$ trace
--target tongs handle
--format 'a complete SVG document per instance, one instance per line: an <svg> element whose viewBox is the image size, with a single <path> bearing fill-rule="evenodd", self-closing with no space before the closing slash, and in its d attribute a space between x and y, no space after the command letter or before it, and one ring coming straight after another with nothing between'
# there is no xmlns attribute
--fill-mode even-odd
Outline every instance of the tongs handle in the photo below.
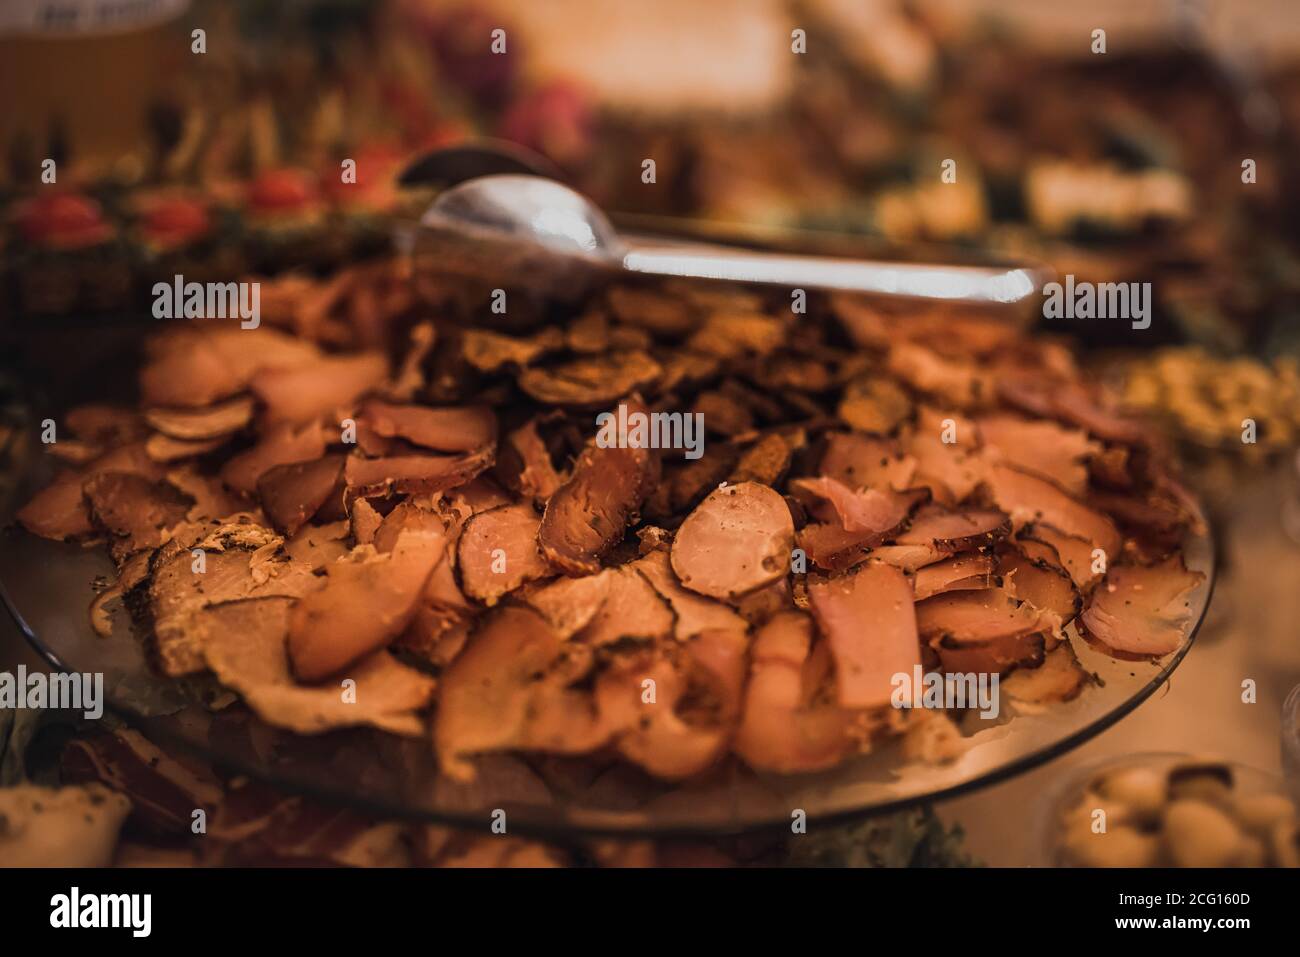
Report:
<svg viewBox="0 0 1300 957"><path fill-rule="evenodd" d="M1028 266L981 266L896 262L760 251L738 247L641 235L625 237L624 268L634 272L653 275L770 284L793 288L813 288L972 303L1017 304L1038 292L1046 278L1044 271Z"/></svg>

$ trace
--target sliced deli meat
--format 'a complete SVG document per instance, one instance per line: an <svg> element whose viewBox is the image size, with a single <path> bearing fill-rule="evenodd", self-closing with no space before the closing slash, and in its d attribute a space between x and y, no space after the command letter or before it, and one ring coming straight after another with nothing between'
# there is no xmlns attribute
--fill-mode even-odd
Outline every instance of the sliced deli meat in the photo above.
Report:
<svg viewBox="0 0 1300 957"><path fill-rule="evenodd" d="M746 620L723 602L702 596L683 588L672 569L668 552L663 550L655 550L631 564L670 605L675 618L674 633L677 638L684 641L704 631L730 631L745 632L748 626Z"/></svg>
<svg viewBox="0 0 1300 957"><path fill-rule="evenodd" d="M444 558L445 544L442 532L409 530L402 533L390 553L379 553L364 545L349 559L327 565L326 585L294 605L289 618L288 647L294 673L301 681L315 682L335 674L388 644L402 632L411 619L435 565Z"/></svg>
<svg viewBox="0 0 1300 957"><path fill-rule="evenodd" d="M1026 603L1017 601L1002 588L990 588L982 590L945 593L916 603L916 619L921 637L926 641L946 637L960 644L977 645L1003 638L1022 636L1041 630L1040 614Z"/></svg>
<svg viewBox="0 0 1300 957"><path fill-rule="evenodd" d="M1003 415L980 418L978 428L982 444L1003 462L1050 479L1072 495L1081 496L1085 493L1088 479L1087 460L1102 449L1100 444L1090 439L1085 431L1065 428L1053 422L1029 420Z"/></svg>
<svg viewBox="0 0 1300 957"><path fill-rule="evenodd" d="M405 736L417 736L424 731L424 721L418 712L432 700L435 680L398 661L386 649L374 652L356 662L347 675L355 682L353 695L346 700L334 682L311 688L294 682L284 638L293 606L285 599L269 598L235 604L222 627L212 628L203 646L204 661L223 683L239 692L254 711L269 724L308 735L342 727L367 725Z"/></svg>
<svg viewBox="0 0 1300 957"><path fill-rule="evenodd" d="M855 491L834 478L822 477L815 479L796 479L789 484L793 490L825 500L831 507L834 517L846 532L867 534L873 536L887 536L901 527L925 493L914 490L902 493L891 489L863 488Z"/></svg>
<svg viewBox="0 0 1300 957"><path fill-rule="evenodd" d="M221 477L228 487L238 492L251 493L256 490L258 480L269 470L277 466L316 460L325 454L326 444L322 429L316 422L300 427L284 424L271 429L261 437L255 445L229 459L221 469Z"/></svg>
<svg viewBox="0 0 1300 957"><path fill-rule="evenodd" d="M1082 606L1081 595L1067 572L1047 561L1032 558L1019 548L1011 546L1001 549L997 557L997 571L1008 594L1017 600L1027 603L1039 612L1057 633L1077 616Z"/></svg>
<svg viewBox="0 0 1300 957"><path fill-rule="evenodd" d="M742 483L716 489L688 516L676 535L671 552L671 566L683 586L693 591L716 598L726 598L748 594L783 577L789 572L794 541L793 521L784 499L771 488L755 483Z"/></svg>
<svg viewBox="0 0 1300 957"><path fill-rule="evenodd" d="M1092 592L1080 617L1081 630L1085 637L1115 656L1134 659L1157 658L1177 650L1187 635L1191 617L1191 592L1204 581L1204 575L1187 569L1180 555L1173 555L1157 565L1119 565L1111 567L1102 581Z"/></svg>
<svg viewBox="0 0 1300 957"><path fill-rule="evenodd" d="M527 582L553 574L538 549L537 538L540 519L530 504L502 505L471 516L462 529L457 545L457 561L462 589L469 596L489 606Z"/></svg>
<svg viewBox="0 0 1300 957"><path fill-rule="evenodd" d="M483 406L435 408L416 405L400 405L373 399L364 403L358 422L363 423L377 435L386 438L401 438L421 447L446 452L467 452L486 446L495 440L496 424L492 410Z"/></svg>
<svg viewBox="0 0 1300 957"><path fill-rule="evenodd" d="M249 706L216 715L215 730L263 737L257 721L301 735L356 724L403 736L430 733L441 774L431 785L439 801L476 797L506 780L546 801L585 791L644 809L750 773L816 773L890 738L889 760L950 761L965 749L956 712L892 710L898 673L1003 674L1019 714L1088 693L1090 682L1064 640L1067 624L1113 656L1157 657L1182 642L1196 577L1180 564L1184 535L1201 529L1196 505L1173 478L1163 450L1108 406L1061 345L1031 338L1009 323L942 305L815 297L798 323L755 290L677 282L612 283L578 305L524 303L495 331L475 327L467 289L434 289L442 306L417 308L405 271L378 263L318 277L294 273L266 289L266 329L179 323L148 339L138 410L89 405L66 415L50 464L62 471L17 516L33 534L101 543L118 565L118 580L91 603L92 624L105 641L129 640L111 628L110 602L122 602L144 634L153 665L168 676L213 679ZM650 780L691 782L671 795ZM355 699L338 694L343 679L355 680Z"/></svg>
<svg viewBox="0 0 1300 957"><path fill-rule="evenodd" d="M593 439L586 446L574 466L571 477L548 500L538 535L539 543L545 558L565 573L572 575L590 574L600 569L600 559L623 535L648 493L657 471L657 460L650 449L628 447L621 441L613 447L603 447ZM628 414L646 411L640 403L631 402Z"/></svg>
<svg viewBox="0 0 1300 957"><path fill-rule="evenodd" d="M286 535L293 535L317 513L327 501L340 492L345 459L340 455L330 455L315 460L275 466L265 471L257 480L257 489L264 510L274 526Z"/></svg>
<svg viewBox="0 0 1300 957"><path fill-rule="evenodd" d="M366 458L356 455L348 456L344 469L344 480L348 488L358 494L370 496L387 494L394 491L400 494L437 492L455 488L468 482L492 464L493 447L459 455L398 455L376 458Z"/></svg>
<svg viewBox="0 0 1300 957"><path fill-rule="evenodd" d="M1027 524L1044 522L1069 535L1082 538L1096 548L1101 548L1109 558L1118 557L1121 538L1115 524L1103 513L1093 510L1072 497L1048 480L999 463L989 468L986 478L991 495L998 508L1009 515L1017 528Z"/></svg>
<svg viewBox="0 0 1300 957"><path fill-rule="evenodd" d="M351 355L324 357L311 363L290 368L270 368L257 370L249 384L251 390L265 406L267 422L299 424L311 422L349 408L357 399L380 386L388 376L388 362L381 353L359 353Z"/></svg>
<svg viewBox="0 0 1300 957"><path fill-rule="evenodd" d="M526 748L565 753L588 751L604 744L610 734L588 695L567 687L575 678L573 666L565 659L573 653L538 613L525 607L505 606L489 612L442 678L433 737L442 770L455 780L473 780L475 773L472 757L490 752Z"/></svg>
<svg viewBox="0 0 1300 957"><path fill-rule="evenodd" d="M736 732L734 751L754 769L785 773L808 772L833 767L853 751L852 714L817 693L821 690L808 664L814 653L814 631L812 619L800 612L791 609L773 616L756 634L751 652L750 672L740 723Z"/></svg>
<svg viewBox="0 0 1300 957"><path fill-rule="evenodd" d="M900 570L885 564L869 563L840 578L810 582L808 589L810 604L820 630L827 638L835 662L838 703L845 708L871 708L889 704L895 674L911 674L913 668L921 663L916 617L911 584Z"/></svg>
<svg viewBox="0 0 1300 957"><path fill-rule="evenodd" d="M916 569L912 581L915 598L919 601L937 594L952 591L975 590L992 587L995 573L995 562L991 555L976 552L962 554Z"/></svg>
<svg viewBox="0 0 1300 957"><path fill-rule="evenodd" d="M937 505L920 510L906 531L892 539L895 544L907 546L927 546L942 552L956 552L987 547L1009 534L1010 524L1006 516L999 511L986 509L969 509L955 512Z"/></svg>
<svg viewBox="0 0 1300 957"><path fill-rule="evenodd" d="M178 409L156 408L146 409L143 414L146 422L156 430L174 439L191 441L213 439L232 434L247 426L253 419L254 403L251 397L238 397L206 408L194 409Z"/></svg>

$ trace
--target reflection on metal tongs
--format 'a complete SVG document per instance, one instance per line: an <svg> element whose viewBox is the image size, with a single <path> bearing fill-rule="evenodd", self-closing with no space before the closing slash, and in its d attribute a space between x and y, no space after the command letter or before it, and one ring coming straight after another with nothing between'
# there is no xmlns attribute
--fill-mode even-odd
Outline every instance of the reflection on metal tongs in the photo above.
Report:
<svg viewBox="0 0 1300 957"><path fill-rule="evenodd" d="M755 283L987 305L1014 305L1035 296L1050 274L1045 268L1027 265L950 265L783 253L660 236L621 234L593 202L554 178L546 161L535 162L521 149L471 144L435 152L412 163L402 177L404 184L436 182L448 186L425 212L410 241L417 276L457 280L488 288L524 289L550 299L573 300L587 293L593 285L626 273Z"/></svg>

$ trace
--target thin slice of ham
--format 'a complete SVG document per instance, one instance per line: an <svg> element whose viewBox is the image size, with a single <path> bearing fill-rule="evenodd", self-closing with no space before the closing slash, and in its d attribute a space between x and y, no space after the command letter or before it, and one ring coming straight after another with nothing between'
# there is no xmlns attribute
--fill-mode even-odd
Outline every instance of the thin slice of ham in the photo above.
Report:
<svg viewBox="0 0 1300 957"><path fill-rule="evenodd" d="M929 506L918 512L909 528L893 540L898 545L926 546L950 553L987 547L1009 534L1010 526L1007 516L998 511L987 509L968 509L960 511L951 511L940 506Z"/></svg>
<svg viewBox="0 0 1300 957"><path fill-rule="evenodd" d="M488 606L494 605L503 597L525 583L553 574L537 548L537 535L540 519L529 503L492 508L472 516L464 525L457 546L457 560L462 588L466 594Z"/></svg>
<svg viewBox="0 0 1300 957"><path fill-rule="evenodd" d="M975 590L991 587L994 573L994 560L991 555L980 553L964 553L918 569L912 579L915 598L919 601L945 592Z"/></svg>
<svg viewBox="0 0 1300 957"><path fill-rule="evenodd" d="M1026 602L1045 616L1056 632L1075 618L1082 606L1081 596L1067 572L1045 561L1031 558L1015 546L1001 548L997 557L997 571L1008 593L1015 599Z"/></svg>
<svg viewBox="0 0 1300 957"><path fill-rule="evenodd" d="M538 419L534 418L510 433L506 440L498 470L507 467L509 472L508 483L540 504L545 503L564 482L564 478L555 468L548 450L538 431Z"/></svg>
<svg viewBox="0 0 1300 957"><path fill-rule="evenodd" d="M675 618L674 633L678 640L685 641L702 632L712 630L746 632L747 621L725 604L684 589L671 569L668 552L656 549L630 565L646 579L660 596L670 603Z"/></svg>
<svg viewBox="0 0 1300 957"><path fill-rule="evenodd" d="M812 609L820 629L827 638L835 660L838 697L841 707L855 709L881 706L890 703L894 675L901 673L911 674L913 667L920 664L920 648L911 585L901 571L889 565L870 563L841 578L810 582L808 591Z"/></svg>
<svg viewBox="0 0 1300 957"><path fill-rule="evenodd" d="M1017 528L1036 522L1044 522L1068 534L1082 538L1096 548L1102 548L1109 559L1118 557L1121 539L1118 529L1106 515L1091 509L1045 479L1002 464L990 466L986 478L995 505L1009 515Z"/></svg>
<svg viewBox="0 0 1300 957"><path fill-rule="evenodd" d="M401 455L377 458L365 458L356 455L348 456L344 470L344 477L348 488L357 494L368 496L382 495L394 490L404 494L444 491L465 484L491 465L494 449L489 446L476 451L459 455Z"/></svg>
<svg viewBox="0 0 1300 957"><path fill-rule="evenodd" d="M276 529L287 535L294 535L339 489L344 464L342 455L329 455L316 460L276 466L264 472L258 480L257 488L264 510Z"/></svg>
<svg viewBox="0 0 1300 957"><path fill-rule="evenodd" d="M780 494L768 486L747 482L714 489L686 519L678 531L671 551L671 565L682 585L691 590L711 597L725 599L748 594L785 576L790 570L794 536L793 521L788 507Z"/></svg>
<svg viewBox="0 0 1300 957"><path fill-rule="evenodd" d="M233 490L250 494L255 491L258 480L270 469L276 466L319 459L325 454L326 442L321 428L316 422L300 427L285 424L272 428L252 447L228 460L221 470L221 479Z"/></svg>
<svg viewBox="0 0 1300 957"><path fill-rule="evenodd" d="M874 535L887 535L901 526L924 494L917 491L898 492L891 489L863 488L855 491L834 478L824 476L816 479L795 479L790 484L792 489L824 500L830 504L841 527L847 532Z"/></svg>
<svg viewBox="0 0 1300 957"><path fill-rule="evenodd" d="M605 570L594 575L579 577L563 577L525 591L524 601L542 615L558 637L565 641L586 627L601 609L610 591L612 578Z"/></svg>
<svg viewBox="0 0 1300 957"><path fill-rule="evenodd" d="M1082 430L1065 428L1055 422L1030 420L1007 415L981 417L977 426L983 446L1005 463L1052 480L1069 493L1080 497L1086 490L1088 476L1086 460L1102 448Z"/></svg>
<svg viewBox="0 0 1300 957"><path fill-rule="evenodd" d="M16 519L29 532L47 538L60 540L91 534L93 529L82 485L98 475L110 472L130 473L152 480L163 478L163 468L149 456L143 441L119 447L100 456L81 469L60 472L53 482L39 492L17 512Z"/></svg>
<svg viewBox="0 0 1300 957"><path fill-rule="evenodd" d="M1187 570L1180 555L1173 555L1161 563L1149 566L1123 565L1111 567L1103 581L1092 593L1080 617L1080 630L1089 641L1102 647L1113 656L1128 659L1157 658L1175 651L1187 635L1192 612L1190 594L1204 579L1203 573Z"/></svg>
<svg viewBox="0 0 1300 957"><path fill-rule="evenodd" d="M835 433L827 436L827 446L819 467L821 475L833 479L854 490L864 488L903 490L911 486L917 463L912 457L901 452L894 441L856 433Z"/></svg>
<svg viewBox="0 0 1300 957"><path fill-rule="evenodd" d="M390 553L377 553L369 546L361 546L354 557L327 565L326 586L300 600L289 613L288 648L294 673L301 681L316 682L334 674L385 646L403 632L413 615L434 567L445 557L445 542L441 529L403 530Z"/></svg>
<svg viewBox="0 0 1300 957"><path fill-rule="evenodd" d="M408 404L399 405L372 398L364 404L357 424L363 423L378 436L385 438L401 438L421 447L446 452L469 452L489 444L495 439L496 423L492 410L484 406L448 407L435 408Z"/></svg>
<svg viewBox="0 0 1300 957"><path fill-rule="evenodd" d="M1027 666L1032 667L1042 662L1046 649L1045 635L1039 631L1023 634L1008 634L977 644L963 643L947 636L933 640L930 645L938 657L941 671L951 674L1001 674L1017 667Z"/></svg>
<svg viewBox="0 0 1300 957"><path fill-rule="evenodd" d="M1016 602L1004 589L991 588L982 590L945 593L916 603L916 620L921 637L928 641L945 638L960 644L978 645L1002 638L1019 637L1039 630L1041 626L1039 613L1028 604Z"/></svg>
<svg viewBox="0 0 1300 957"><path fill-rule="evenodd" d="M1067 534L1046 523L1036 523L1021 529L1017 536L1018 542L1031 557L1054 562L1068 573L1075 584L1083 593L1089 591L1102 575L1101 567L1094 557L1094 546L1084 538Z"/></svg>
<svg viewBox="0 0 1300 957"><path fill-rule="evenodd" d="M732 748L752 768L783 773L808 772L835 766L851 749L851 713L825 701L814 701L818 687L812 686L806 666L813 651L813 623L806 614L794 610L778 613L757 631L751 654L751 670L740 724Z"/></svg>
<svg viewBox="0 0 1300 957"><path fill-rule="evenodd" d="M266 420L271 423L289 422L295 424L307 423L346 409L360 397L377 388L385 381L388 373L387 359L381 352L367 352L350 355L323 357L309 364L290 367L260 369L250 378L249 387L266 407Z"/></svg>

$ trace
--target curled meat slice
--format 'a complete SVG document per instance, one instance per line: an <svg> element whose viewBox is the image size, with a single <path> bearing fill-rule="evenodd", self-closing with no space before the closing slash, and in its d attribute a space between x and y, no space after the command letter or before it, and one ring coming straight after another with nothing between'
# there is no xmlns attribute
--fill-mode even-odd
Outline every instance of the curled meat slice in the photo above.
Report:
<svg viewBox="0 0 1300 957"><path fill-rule="evenodd" d="M1094 547L1103 549L1108 558L1118 556L1121 539L1118 530L1107 516L1089 508L1047 480L1002 464L995 464L989 468L986 478L992 498L999 509L1008 514L1017 528L1042 521L1068 534L1082 538Z"/></svg>
<svg viewBox="0 0 1300 957"><path fill-rule="evenodd" d="M1089 439L1087 433L1077 429L1068 429L1049 421L1033 421L1004 415L981 418L977 424L981 440L986 449L1003 462L1050 479L1070 494L1081 495L1086 491L1088 475L1086 460L1101 450L1100 444Z"/></svg>
<svg viewBox="0 0 1300 957"><path fill-rule="evenodd" d="M626 447L622 441L617 446L603 447L593 440L587 444L574 466L572 476L548 500L538 535L539 544L546 559L568 575L592 574L600 569L600 557L623 536L649 491L659 462L649 449ZM646 412L640 402L628 402L629 420L634 412Z"/></svg>
<svg viewBox="0 0 1300 957"><path fill-rule="evenodd" d="M673 633L674 615L667 601L656 592L648 581L629 565L608 569L600 573L609 580L605 599L588 624L579 635L580 639L594 647L610 644L626 639L648 641L664 638Z"/></svg>
<svg viewBox="0 0 1300 957"><path fill-rule="evenodd" d="M257 489L264 511L276 529L287 535L293 535L339 491L344 462L343 456L335 454L323 457L315 460L275 466L264 472L257 482Z"/></svg>
<svg viewBox="0 0 1300 957"><path fill-rule="evenodd" d="M149 357L139 377L143 402L151 406L201 408L243 392L259 369L288 369L315 363L322 357L320 351L311 343L267 327L255 329L196 329L174 330L148 340L146 346Z"/></svg>
<svg viewBox="0 0 1300 957"><path fill-rule="evenodd" d="M1090 596L1080 618L1081 631L1089 641L1100 646L1114 657L1134 659L1157 658L1175 651L1186 637L1191 619L1190 593L1205 579L1201 573L1187 570L1180 555L1175 555L1158 564L1149 566L1131 565L1113 566Z"/></svg>
<svg viewBox="0 0 1300 957"><path fill-rule="evenodd" d="M537 536L540 520L529 503L492 508L472 516L463 526L457 545L457 560L462 588L465 594L489 606L525 583L551 574L551 570L541 555L537 545Z"/></svg>
<svg viewBox="0 0 1300 957"><path fill-rule="evenodd" d="M1057 633L1076 617L1082 605L1082 599L1068 573L1051 563L1030 558L1015 546L1001 549L997 557L997 569L1006 590L1013 598L1027 603L1038 611Z"/></svg>
<svg viewBox="0 0 1300 957"><path fill-rule="evenodd" d="M824 499L833 509L834 517L846 532L863 533L874 536L885 536L901 527L924 494L914 489L906 492L867 487L854 491L834 478L823 477L815 479L797 479L789 483L792 491Z"/></svg>
<svg viewBox="0 0 1300 957"><path fill-rule="evenodd" d="M111 472L136 474L151 480L162 478L162 468L149 457L143 443L133 443L105 453L81 469L60 472L53 482L39 492L16 513L16 519L29 532L49 539L62 540L91 534L94 530L83 491L83 484L100 474Z"/></svg>
<svg viewBox="0 0 1300 957"><path fill-rule="evenodd" d="M682 585L691 590L716 598L736 597L752 592L785 576L789 572L794 538L793 522L789 509L781 495L769 487L754 482L715 489L685 520L678 531L671 552L672 567Z"/></svg>
<svg viewBox="0 0 1300 957"><path fill-rule="evenodd" d="M1067 534L1045 523L1036 523L1022 529L1017 537L1019 544L1032 557L1055 563L1069 574L1078 589L1087 592L1101 578L1103 566L1096 560L1102 556L1094 556L1094 545L1084 538Z"/></svg>
<svg viewBox="0 0 1300 957"><path fill-rule="evenodd" d="M732 748L752 769L788 773L815 771L837 765L852 749L851 714L818 696L820 688L806 668L813 650L813 628L811 619L803 612L787 611L773 616L756 634L751 654L751 667L740 724Z"/></svg>
<svg viewBox="0 0 1300 957"><path fill-rule="evenodd" d="M808 589L810 603L819 628L826 637L835 661L838 702L843 707L852 709L876 707L890 703L894 675L901 673L909 674L921 661L916 619L911 585L900 570L886 564L870 563L841 578L809 582Z"/></svg>
<svg viewBox="0 0 1300 957"><path fill-rule="evenodd" d="M563 483L564 479L555 468L548 450L538 431L538 421L535 417L508 435L498 468L505 468L508 473L505 479L511 486L540 504L546 502Z"/></svg>
<svg viewBox="0 0 1300 957"><path fill-rule="evenodd" d="M251 397L239 397L205 408L176 409L172 408L147 408L143 414L146 422L156 430L174 439L191 441L213 439L232 434L247 426L252 420L254 403Z"/></svg>
<svg viewBox="0 0 1300 957"><path fill-rule="evenodd" d="M407 627L436 564L444 558L445 544L442 531L403 531L390 553L378 553L368 546L361 546L350 560L338 561L326 567L326 586L302 599L290 612L288 646L294 673L304 682L318 681L336 673L388 644Z"/></svg>
<svg viewBox="0 0 1300 957"><path fill-rule="evenodd" d="M276 551L282 540L269 530L255 525L226 524L217 527L199 541L185 542L174 539L153 555L145 590L152 625L153 651L157 662L165 674L176 676L203 670L204 612L211 606L249 599L299 597L317 589L322 581L313 575L310 564L284 557ZM201 549L201 565L192 549Z"/></svg>
<svg viewBox="0 0 1300 957"><path fill-rule="evenodd" d="M674 633L677 639L683 641L707 630L727 630L745 632L748 626L746 620L722 602L700 596L683 588L672 570L668 553L663 550L654 550L631 564L671 606L675 618Z"/></svg>
<svg viewBox="0 0 1300 957"><path fill-rule="evenodd" d="M980 553L964 553L917 569L912 579L914 594L917 601L945 592L983 589L993 586L994 560L991 555Z"/></svg>
<svg viewBox="0 0 1300 957"><path fill-rule="evenodd" d="M101 472L86 480L82 488L89 506L93 523L121 540L121 544L127 553L160 546L168 535L168 530L184 520L193 501L168 483L152 481L137 474L122 472Z"/></svg>
<svg viewBox="0 0 1300 957"><path fill-rule="evenodd" d="M363 423L378 436L385 438L400 438L422 447L445 452L470 452L495 441L496 421L491 409L481 406L433 408L419 405L399 405L372 399L365 403L360 414L359 425Z"/></svg>
<svg viewBox="0 0 1300 957"><path fill-rule="evenodd" d="M863 532L848 532L837 522L820 522L807 524L799 532L797 538L798 547L804 554L808 562L817 568L829 571L837 571L850 568L864 560L868 553L874 554L874 546L886 536Z"/></svg>
<svg viewBox="0 0 1300 957"><path fill-rule="evenodd" d="M1001 682L1001 690L1020 706L1031 706L1071 700L1078 696L1092 678L1081 666L1070 644L1063 641L1046 654L1041 664L1035 667L1019 667Z"/></svg>
<svg viewBox="0 0 1300 957"><path fill-rule="evenodd" d="M323 357L309 364L289 367L259 369L249 382L250 389L266 405L266 420L270 423L307 423L348 409L357 399L380 386L388 375L388 363L384 355L375 351L351 355Z"/></svg>
<svg viewBox="0 0 1300 957"><path fill-rule="evenodd" d="M661 366L645 352L635 350L596 356L582 356L553 367L544 368L532 366L522 371L517 380L519 388L532 398L545 404L589 409L604 406L655 381L662 372Z"/></svg>
<svg viewBox="0 0 1300 957"><path fill-rule="evenodd" d="M950 552L936 548L933 544L917 545L895 545L879 546L871 550L870 555L873 559L886 563L909 573L913 573L926 566L942 561L950 556Z"/></svg>
<svg viewBox="0 0 1300 957"><path fill-rule="evenodd" d="M229 459L221 469L221 479L233 490L246 493L255 492L258 480L274 466L317 460L324 455L326 443L322 430L318 424L312 423L299 428L286 424L274 427L253 446Z"/></svg>
<svg viewBox="0 0 1300 957"><path fill-rule="evenodd" d="M931 642L931 647L938 656L941 670L951 674L1005 673L1012 668L1037 665L1043 661L1046 645L1044 634L1039 631L1023 634L1008 634L977 643L967 643L946 635Z"/></svg>
<svg viewBox="0 0 1300 957"><path fill-rule="evenodd" d="M992 588L978 591L950 592L918 602L916 606L917 627L923 640L946 638L963 645L977 645L1003 638L1015 638L1038 631L1041 627L1039 613L1027 604L1018 602L1002 589Z"/></svg>
<svg viewBox="0 0 1300 957"><path fill-rule="evenodd" d="M950 511L938 506L931 506L918 512L909 528L893 540L898 545L930 546L940 551L950 553L987 547L1010 533L1010 524L1006 516L999 511L983 509L968 509L960 511Z"/></svg>
<svg viewBox="0 0 1300 957"><path fill-rule="evenodd" d="M417 736L425 726L417 711L428 704L434 692L435 680L397 661L387 650L380 650L355 662L348 675L355 683L346 699L335 684L307 688L294 682L284 639L292 613L292 600L281 598L263 598L230 603L211 609L214 619L206 622L202 644L204 660L224 685L239 692L253 711L269 724L304 734L319 733L333 728L366 725L401 735Z"/></svg>
<svg viewBox="0 0 1300 957"><path fill-rule="evenodd" d="M723 630L702 632L671 657L651 653L631 656L610 666L597 680L596 699L604 723L616 730L616 746L621 755L657 777L677 781L702 772L725 755L740 711L745 677L747 638L741 633Z"/></svg>
<svg viewBox="0 0 1300 957"><path fill-rule="evenodd" d="M468 758L482 753L523 748L580 753L597 748L610 736L588 695L568 688L576 669L564 659L575 650L573 644L562 642L536 611L518 606L504 606L487 614L465 647L444 673L434 725L434 743L443 772L455 780L472 780L476 772Z"/></svg>
<svg viewBox="0 0 1300 957"><path fill-rule="evenodd" d="M351 492L369 497L386 494L392 491L404 494L439 492L455 488L468 482L491 465L494 451L492 446L462 455L399 455L371 459L355 455L348 457L344 469L344 480Z"/></svg>
<svg viewBox="0 0 1300 957"><path fill-rule="evenodd" d="M523 601L542 615L559 638L568 639L586 627L601 609L610 590L612 579L610 575L603 571L597 574L581 577L564 577L528 591Z"/></svg>
<svg viewBox="0 0 1300 957"><path fill-rule="evenodd" d="M855 433L835 433L827 437L827 446L819 468L821 475L840 482L851 489L871 488L901 491L912 486L917 466L915 459L901 452L893 441Z"/></svg>

